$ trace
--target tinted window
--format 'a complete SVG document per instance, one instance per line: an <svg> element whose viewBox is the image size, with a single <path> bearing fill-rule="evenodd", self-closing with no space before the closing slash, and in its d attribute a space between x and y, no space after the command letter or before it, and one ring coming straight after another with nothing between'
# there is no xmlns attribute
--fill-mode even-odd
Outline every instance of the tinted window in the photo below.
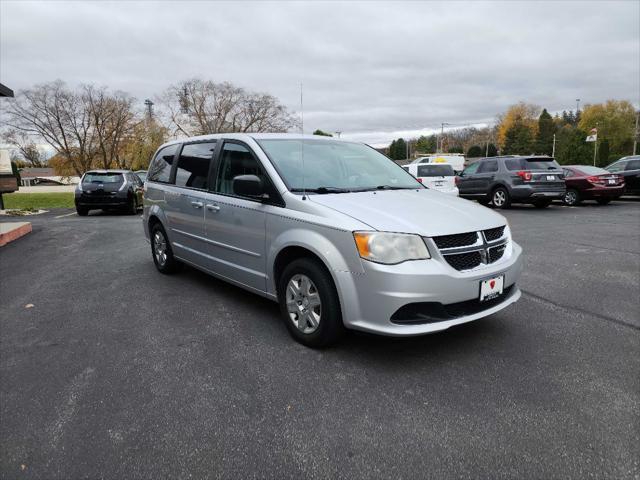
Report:
<svg viewBox="0 0 640 480"><path fill-rule="evenodd" d="M568 169L563 169L563 173L566 178L574 176L574 172Z"/></svg>
<svg viewBox="0 0 640 480"><path fill-rule="evenodd" d="M171 168L178 145L174 144L163 148L158 153L151 164L148 173L147 180L168 183L170 179Z"/></svg>
<svg viewBox="0 0 640 480"><path fill-rule="evenodd" d="M268 180L257 160L253 156L247 147L239 144L231 143L225 143L223 148L218 171L218 176L216 184L216 191L224 194L233 195L233 178L240 175L255 175L262 179L268 185Z"/></svg>
<svg viewBox="0 0 640 480"><path fill-rule="evenodd" d="M632 160L628 162L625 170L635 170L640 169L640 160Z"/></svg>
<svg viewBox="0 0 640 480"><path fill-rule="evenodd" d="M454 171L452 165L442 164L430 164L426 165L418 165L418 176L422 177L437 176L454 176Z"/></svg>
<svg viewBox="0 0 640 480"><path fill-rule="evenodd" d="M208 142L206 143L188 144L183 147L178 160L175 181L175 185L199 189L208 189L208 181L209 169L216 144L215 142Z"/></svg>
<svg viewBox="0 0 640 480"><path fill-rule="evenodd" d="M612 172L616 172L624 170L627 162L617 162L607 167L608 172L609 171Z"/></svg>
<svg viewBox="0 0 640 480"><path fill-rule="evenodd" d="M108 183L110 184L123 182L123 174L101 173L95 173L89 172L83 178L82 182L87 184L92 183L97 183L104 184Z"/></svg>
<svg viewBox="0 0 640 480"><path fill-rule="evenodd" d="M520 170L548 170L559 169L560 167L555 160L551 158L547 159L541 158L530 159L520 158L512 158L510 159L505 159L505 165L507 169L511 171Z"/></svg>
<svg viewBox="0 0 640 480"><path fill-rule="evenodd" d="M480 162L477 162L472 164L463 171L463 175L470 175L475 174L478 169Z"/></svg>
<svg viewBox="0 0 640 480"><path fill-rule="evenodd" d="M478 169L478 173L485 173L494 172L498 171L498 168L497 161L493 160L488 160L490 161L484 161L480 162L480 166Z"/></svg>

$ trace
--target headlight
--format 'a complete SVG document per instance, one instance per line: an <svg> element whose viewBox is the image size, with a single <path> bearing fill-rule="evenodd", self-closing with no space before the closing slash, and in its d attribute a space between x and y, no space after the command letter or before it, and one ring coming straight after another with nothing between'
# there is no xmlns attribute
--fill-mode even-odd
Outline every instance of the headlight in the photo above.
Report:
<svg viewBox="0 0 640 480"><path fill-rule="evenodd" d="M509 224L507 223L505 230L504 235L507 239L505 250L503 256L505 259L510 258L511 255L513 250L513 243Z"/></svg>
<svg viewBox="0 0 640 480"><path fill-rule="evenodd" d="M359 254L362 258L373 262L385 264L398 264L410 260L428 259L431 258L426 245L421 237L417 235L380 232L354 232L354 238Z"/></svg>

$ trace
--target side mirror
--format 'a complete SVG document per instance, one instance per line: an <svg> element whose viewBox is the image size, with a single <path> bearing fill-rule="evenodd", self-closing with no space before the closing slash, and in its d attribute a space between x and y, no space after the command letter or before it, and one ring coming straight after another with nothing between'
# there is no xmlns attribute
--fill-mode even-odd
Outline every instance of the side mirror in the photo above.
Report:
<svg viewBox="0 0 640 480"><path fill-rule="evenodd" d="M235 195L246 197L262 197L266 194L263 182L257 175L241 175L233 178L233 191Z"/></svg>

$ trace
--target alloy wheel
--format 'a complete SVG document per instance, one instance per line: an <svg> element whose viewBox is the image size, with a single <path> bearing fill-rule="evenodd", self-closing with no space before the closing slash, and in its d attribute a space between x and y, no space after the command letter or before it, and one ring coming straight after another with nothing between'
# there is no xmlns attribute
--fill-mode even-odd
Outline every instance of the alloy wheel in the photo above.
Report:
<svg viewBox="0 0 640 480"><path fill-rule="evenodd" d="M317 330L321 321L322 307L320 296L316 286L310 278L303 274L296 274L289 280L286 290L286 305L289 317L292 322L301 333L310 334Z"/></svg>
<svg viewBox="0 0 640 480"><path fill-rule="evenodd" d="M498 191L494 192L493 199L493 204L497 207L501 207L505 204L506 198L505 192L501 190L496 190Z"/></svg>
<svg viewBox="0 0 640 480"><path fill-rule="evenodd" d="M576 192L570 190L565 193L564 202L569 205L573 205L575 204L577 200L577 196Z"/></svg>
<svg viewBox="0 0 640 480"><path fill-rule="evenodd" d="M164 236L161 231L156 231L153 238L154 254L157 262L161 267L164 266L167 260L167 249L166 240Z"/></svg>

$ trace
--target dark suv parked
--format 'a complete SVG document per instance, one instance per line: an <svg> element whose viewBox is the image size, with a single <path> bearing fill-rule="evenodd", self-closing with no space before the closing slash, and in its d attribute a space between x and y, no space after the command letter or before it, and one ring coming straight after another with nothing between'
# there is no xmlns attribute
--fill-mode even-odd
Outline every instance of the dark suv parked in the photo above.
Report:
<svg viewBox="0 0 640 480"><path fill-rule="evenodd" d="M615 173L624 177L625 185L625 194L636 195L640 195L640 155L635 155L622 158L614 163L604 168L612 173Z"/></svg>
<svg viewBox="0 0 640 480"><path fill-rule="evenodd" d="M129 170L92 170L84 174L75 191L75 204L78 215L85 216L92 209L110 210L115 209L126 209L129 213L134 214L142 207L143 183L138 176Z"/></svg>
<svg viewBox="0 0 640 480"><path fill-rule="evenodd" d="M504 156L483 159L468 166L457 178L460 197L477 200L484 205L491 203L497 208L509 208L512 203L527 203L532 204L538 208L545 208L555 199L561 199L565 193L565 184L562 170L552 157L538 156Z"/></svg>

